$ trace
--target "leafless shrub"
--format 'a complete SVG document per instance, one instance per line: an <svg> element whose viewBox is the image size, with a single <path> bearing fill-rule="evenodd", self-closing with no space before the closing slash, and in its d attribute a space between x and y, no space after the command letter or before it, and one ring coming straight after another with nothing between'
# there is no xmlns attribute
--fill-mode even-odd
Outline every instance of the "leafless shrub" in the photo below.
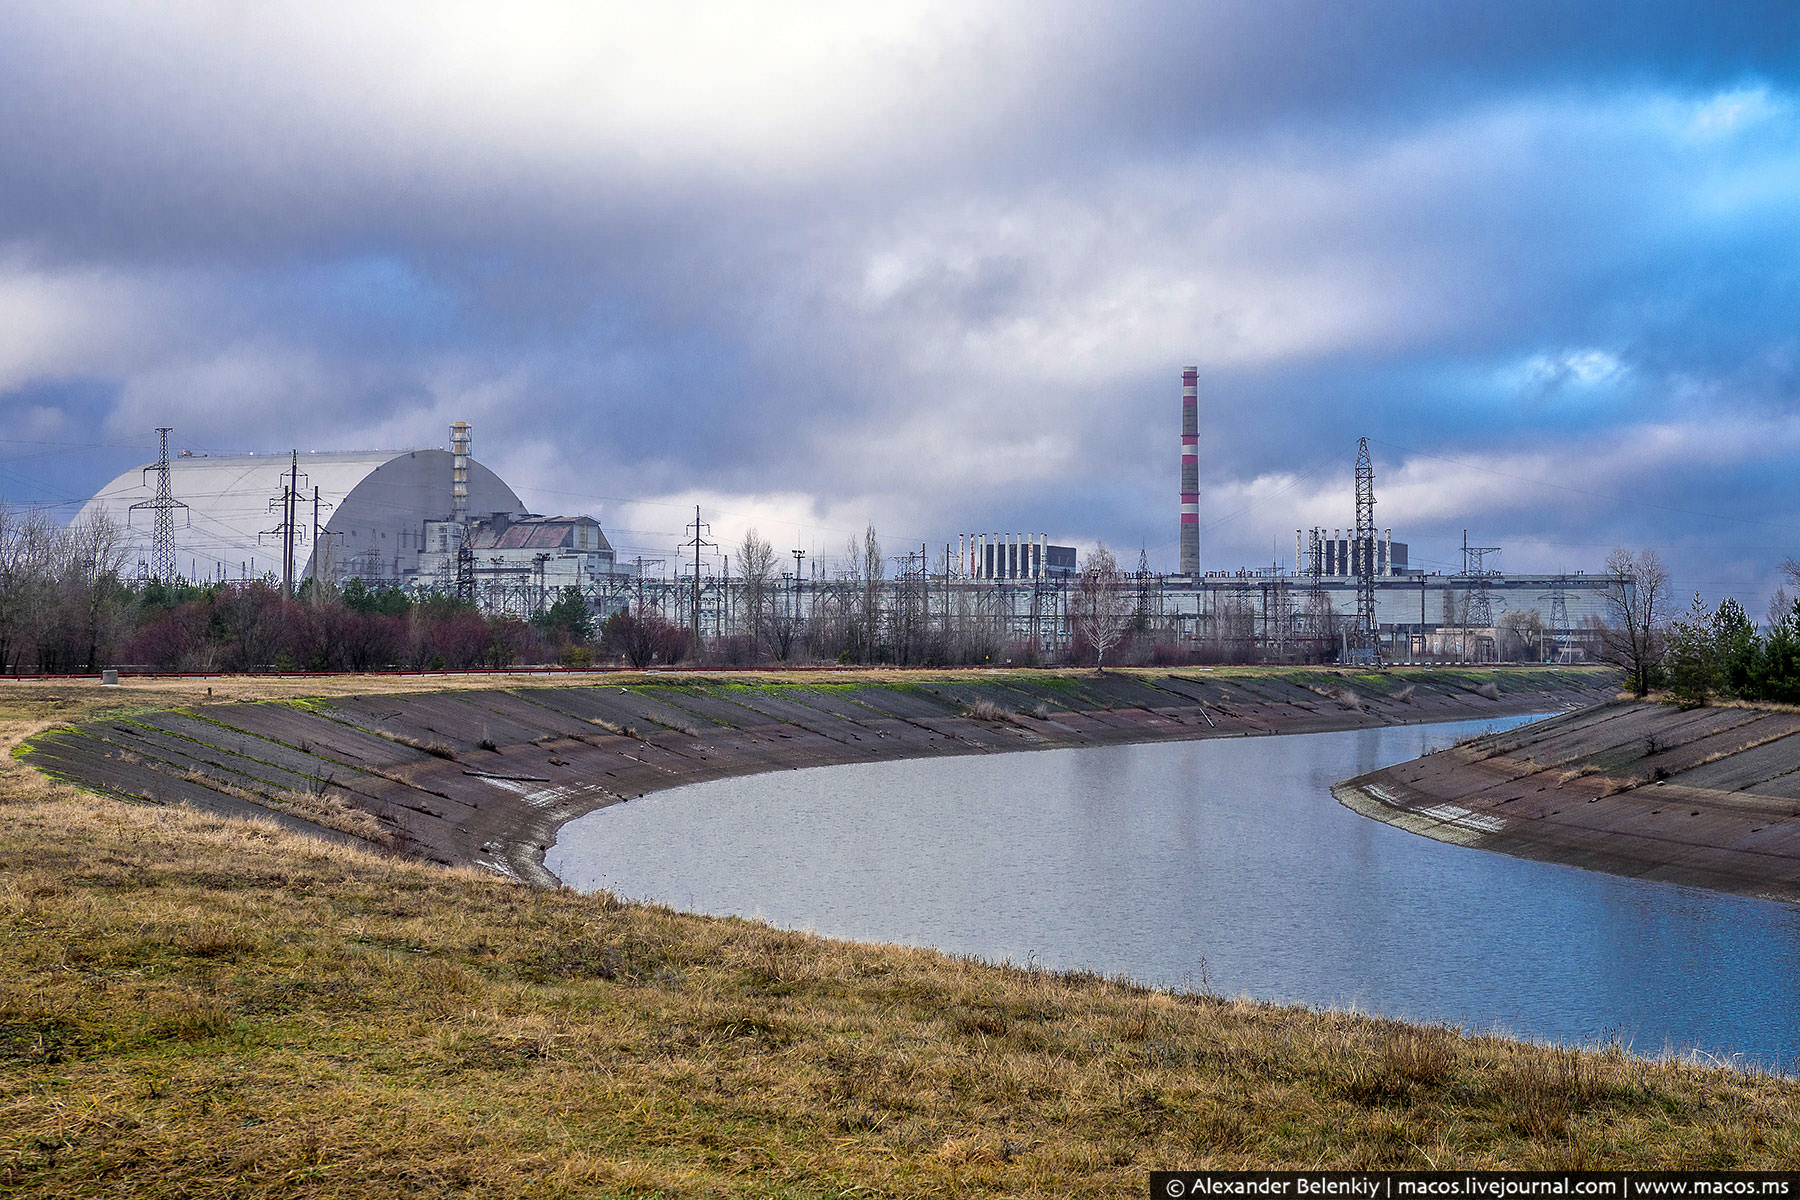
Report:
<svg viewBox="0 0 1800 1200"><path fill-rule="evenodd" d="M1501 699L1501 693L1497 683L1492 679L1481 684L1476 690L1477 695L1490 700L1497 701Z"/></svg>
<svg viewBox="0 0 1800 1200"><path fill-rule="evenodd" d="M1007 722L1011 716L1000 706L987 698L980 698L966 703L963 707L961 715L969 719L990 722Z"/></svg>

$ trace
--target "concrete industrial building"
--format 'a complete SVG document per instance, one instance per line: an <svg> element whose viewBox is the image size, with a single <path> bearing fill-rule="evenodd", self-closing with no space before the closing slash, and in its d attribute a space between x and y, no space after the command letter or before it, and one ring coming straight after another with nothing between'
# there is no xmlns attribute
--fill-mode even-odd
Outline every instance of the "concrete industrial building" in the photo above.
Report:
<svg viewBox="0 0 1800 1200"><path fill-rule="evenodd" d="M1355 530L1315 528L1296 531L1294 575L1312 577L1354 577L1357 545ZM1391 527L1367 549L1375 576L1408 575L1408 544L1393 541Z"/></svg>
<svg viewBox="0 0 1800 1200"><path fill-rule="evenodd" d="M589 516L541 516L498 513L468 522L466 541L470 554L470 576L476 599L486 611L528 615L542 609L566 588L573 587L592 599L611 592L614 577L630 577L631 571L617 569L614 550L598 522ZM419 578L438 591L455 592L458 556L464 543L463 525L453 521L431 521L424 526L427 549L419 558Z"/></svg>
<svg viewBox="0 0 1800 1200"><path fill-rule="evenodd" d="M984 580L1022 580L1071 575L1076 571L1077 548L1048 544L1047 534L972 533L959 535L956 550L957 573L964 578Z"/></svg>

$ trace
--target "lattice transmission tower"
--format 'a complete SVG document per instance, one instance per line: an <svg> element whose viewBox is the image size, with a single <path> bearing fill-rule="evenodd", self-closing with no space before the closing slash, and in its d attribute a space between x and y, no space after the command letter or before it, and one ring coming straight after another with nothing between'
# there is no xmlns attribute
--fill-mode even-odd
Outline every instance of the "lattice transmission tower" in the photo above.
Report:
<svg viewBox="0 0 1800 1200"><path fill-rule="evenodd" d="M1465 627L1488 628L1494 625L1488 588L1488 579L1499 574L1498 570L1488 568L1485 557L1490 554L1497 555L1502 551L1500 547L1469 546L1467 530L1464 530L1463 575L1467 579L1468 605Z"/></svg>
<svg viewBox="0 0 1800 1200"><path fill-rule="evenodd" d="M176 509L183 510L185 520L188 506L172 497L168 448L168 436L173 427L157 427L160 441L159 459L155 465L144 470L144 476L154 471L157 477L155 499L131 504L128 509L128 524L131 512L142 509L149 510L154 514L150 575L165 586L173 586L176 578L174 515Z"/></svg>
<svg viewBox="0 0 1800 1200"><path fill-rule="evenodd" d="M1567 633L1569 626L1569 619L1567 605L1567 582L1564 577L1558 576L1551 592L1540 594L1538 599L1550 601L1550 615L1549 624L1552 632Z"/></svg>
<svg viewBox="0 0 1800 1200"><path fill-rule="evenodd" d="M1366 436L1359 439L1355 479L1356 530L1352 554L1357 592L1357 615L1356 624L1357 648L1363 656L1379 660L1379 635L1376 612L1374 565L1376 534L1374 514L1374 475Z"/></svg>

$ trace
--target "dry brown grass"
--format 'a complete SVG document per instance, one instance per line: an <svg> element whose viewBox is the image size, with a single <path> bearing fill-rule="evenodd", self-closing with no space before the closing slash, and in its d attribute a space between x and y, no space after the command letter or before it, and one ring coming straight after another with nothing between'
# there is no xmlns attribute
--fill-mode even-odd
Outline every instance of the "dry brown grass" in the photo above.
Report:
<svg viewBox="0 0 1800 1200"><path fill-rule="evenodd" d="M537 892L475 873L398 863L293 838L273 828L95 801L56 788L0 806L5 973L0 991L0 1192L50 1197L127 1191L162 1196L375 1194L826 1195L846 1194L1135 1195L1154 1166L1779 1166L1800 1151L1800 1089L1789 1083L1682 1065L1552 1049L1383 1020L1148 991L1102 979L988 966L922 951L861 946L566 893Z"/></svg>
<svg viewBox="0 0 1800 1200"><path fill-rule="evenodd" d="M690 1196L832 1195L1107 1196L1139 1194L1152 1167L1782 1167L1800 1157L1800 1085L1687 1065L1546 1048L1369 1018L1148 991L1101 979L988 966L917 950L855 945L563 892L537 892L481 873L404 863L301 839L273 827L106 801L45 779L9 758L0 760L0 1189L15 1196L635 1195ZM0 720L6 745L90 702L16 699Z"/></svg>
<svg viewBox="0 0 1800 1200"><path fill-rule="evenodd" d="M994 723L1012 723L1016 715L990 699L978 698L963 705L961 715L972 720Z"/></svg>
<svg viewBox="0 0 1800 1200"><path fill-rule="evenodd" d="M369 731L385 739L442 759L455 760L457 756L454 747L442 740L428 740L375 727Z"/></svg>
<svg viewBox="0 0 1800 1200"><path fill-rule="evenodd" d="M254 788L195 769L182 772L181 778L247 802L294 815L323 827L366 839L379 845L392 845L392 833L371 813L346 801L326 788L311 792L272 787Z"/></svg>
<svg viewBox="0 0 1800 1200"><path fill-rule="evenodd" d="M1703 757L1695 766L1706 765L1791 737L1800 737L1794 731L1782 730L1763 737L1746 740L1734 748L1712 752Z"/></svg>

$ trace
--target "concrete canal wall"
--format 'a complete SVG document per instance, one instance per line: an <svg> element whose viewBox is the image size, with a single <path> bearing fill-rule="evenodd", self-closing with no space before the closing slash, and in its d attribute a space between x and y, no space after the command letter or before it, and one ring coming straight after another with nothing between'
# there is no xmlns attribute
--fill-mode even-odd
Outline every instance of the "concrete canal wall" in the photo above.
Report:
<svg viewBox="0 0 1800 1200"><path fill-rule="evenodd" d="M1341 802L1365 815L1442 841L1618 874L1793 902L1800 896L1800 712L1738 707L1681 710L1656 703L1618 701L1468 743L1354 779L1334 789Z"/></svg>
<svg viewBox="0 0 1800 1200"><path fill-rule="evenodd" d="M1266 671L985 672L874 678L847 673L788 682L701 675L574 687L529 686L294 701L212 703L88 722L34 737L24 750L33 766L98 792L138 803L181 804L224 815L265 817L314 835L450 864L477 864L545 886L556 883L541 861L560 824L597 808L681 784L769 770L876 760L1146 741L1318 731L1540 712L1593 703L1614 692L1609 676L1589 670L1339 672L1287 670Z"/></svg>

